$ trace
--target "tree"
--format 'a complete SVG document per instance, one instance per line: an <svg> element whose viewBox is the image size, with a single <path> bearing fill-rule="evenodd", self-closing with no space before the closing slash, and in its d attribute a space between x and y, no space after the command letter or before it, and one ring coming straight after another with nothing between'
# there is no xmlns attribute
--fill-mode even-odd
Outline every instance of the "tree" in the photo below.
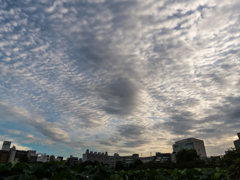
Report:
<svg viewBox="0 0 240 180"><path fill-rule="evenodd" d="M136 166L143 164L143 162L139 159L137 159L134 163L135 167Z"/></svg>
<svg viewBox="0 0 240 180"><path fill-rule="evenodd" d="M23 155L19 160L19 162L31 163L30 162L30 160L28 156L27 155Z"/></svg>
<svg viewBox="0 0 240 180"><path fill-rule="evenodd" d="M221 160L220 161L220 166L223 166L228 167L233 164L236 159L240 158L240 148L236 149L234 148L230 148L232 149L228 149L228 150Z"/></svg>
<svg viewBox="0 0 240 180"><path fill-rule="evenodd" d="M124 166L122 162L123 161L117 161L116 164L115 169L118 170L124 170Z"/></svg>
<svg viewBox="0 0 240 180"><path fill-rule="evenodd" d="M200 158L200 157L197 153L195 149L182 149L176 153L176 157L177 163L183 163L199 160Z"/></svg>

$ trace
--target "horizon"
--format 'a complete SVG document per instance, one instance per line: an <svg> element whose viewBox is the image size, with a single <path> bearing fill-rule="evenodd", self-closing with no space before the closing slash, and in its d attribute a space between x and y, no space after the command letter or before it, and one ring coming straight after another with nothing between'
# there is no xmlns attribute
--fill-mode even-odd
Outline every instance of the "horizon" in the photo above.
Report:
<svg viewBox="0 0 240 180"><path fill-rule="evenodd" d="M236 0L225 1L221 0L159 0L91 0L87 1L65 0L14 1L8 0L1 0L0 6L0 143L7 139L23 150L31 149L48 154L60 155L64 157L81 155L88 149L99 152L117 152L122 155L128 155L137 152L148 155L152 152L171 152L173 143L179 139L192 136L204 140L207 156L222 154L229 148L234 147L233 141L237 139L237 134L240 128L240 28L240 1Z"/></svg>

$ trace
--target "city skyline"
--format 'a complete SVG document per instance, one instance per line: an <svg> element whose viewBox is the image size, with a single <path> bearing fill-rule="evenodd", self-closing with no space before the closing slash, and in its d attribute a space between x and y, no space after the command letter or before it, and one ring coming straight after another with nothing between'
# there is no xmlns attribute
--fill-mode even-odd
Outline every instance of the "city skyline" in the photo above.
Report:
<svg viewBox="0 0 240 180"><path fill-rule="evenodd" d="M233 141L237 139L240 126L240 32L239 24L240 20L240 2L236 0L225 1L221 0L174 0L170 1L164 0L133 0L92 0L86 1L64 0L41 0L37 2L21 0L17 1L3 0L0 3L0 138L0 144L5 140L11 141L18 149L27 150L36 150L50 154L61 155L66 157L70 155L77 156L84 153L88 149L99 152L118 153L122 155L129 155L135 152L148 155L152 152L170 153L175 141L189 137L203 138L208 156L222 154L229 148L234 146Z"/></svg>

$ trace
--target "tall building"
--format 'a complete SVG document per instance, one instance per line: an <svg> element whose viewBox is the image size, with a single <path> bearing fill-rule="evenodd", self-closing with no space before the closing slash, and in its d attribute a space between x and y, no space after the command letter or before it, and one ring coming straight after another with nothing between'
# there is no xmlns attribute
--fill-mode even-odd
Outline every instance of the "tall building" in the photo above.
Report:
<svg viewBox="0 0 240 180"><path fill-rule="evenodd" d="M237 133L239 139L234 141L234 144L236 149L239 148L240 148L240 133Z"/></svg>
<svg viewBox="0 0 240 180"><path fill-rule="evenodd" d="M201 158L206 158L207 156L205 148L204 141L199 139L193 138L186 138L188 139L179 140L181 141L176 141L174 145L173 143L173 152L177 153L180 150L184 148L185 149L194 149L198 152L197 153L200 157Z"/></svg>
<svg viewBox="0 0 240 180"><path fill-rule="evenodd" d="M10 149L11 143L10 141L4 141L2 146L2 150L7 151L11 150Z"/></svg>

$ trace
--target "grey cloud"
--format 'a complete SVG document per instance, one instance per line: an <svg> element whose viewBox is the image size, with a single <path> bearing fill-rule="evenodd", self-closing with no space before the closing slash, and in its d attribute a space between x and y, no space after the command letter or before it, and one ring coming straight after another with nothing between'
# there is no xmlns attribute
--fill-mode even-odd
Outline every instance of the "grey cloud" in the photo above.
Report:
<svg viewBox="0 0 240 180"><path fill-rule="evenodd" d="M197 131L201 133L203 132L204 133L208 133L209 134L217 130L215 129L201 129Z"/></svg>
<svg viewBox="0 0 240 180"><path fill-rule="evenodd" d="M64 128L63 126L57 123L51 122L46 121L42 116L37 113L32 113L28 111L25 109L21 109L16 107L12 107L4 103L0 102L0 106L1 118L5 118L10 120L12 121L16 121L23 124L34 127L34 128L44 136L50 139L54 143L58 142L58 143L74 145L74 143L77 144L82 145L86 144L83 142L72 142L71 143L70 138L67 132L63 130Z"/></svg>
<svg viewBox="0 0 240 180"><path fill-rule="evenodd" d="M119 135L115 134L114 135L110 135L112 136L108 138L109 139L103 140L98 141L99 143L100 144L108 146L116 146L118 142L119 143L122 139Z"/></svg>
<svg viewBox="0 0 240 180"><path fill-rule="evenodd" d="M137 106L139 97L138 95L139 87L137 87L136 83L126 78L120 78L118 79L113 79L112 83L111 83L105 88L101 89L100 93L99 91L101 97L106 101L106 105L103 106L103 110L107 112L108 114L125 115L129 115L133 113Z"/></svg>
<svg viewBox="0 0 240 180"><path fill-rule="evenodd" d="M140 147L146 144L150 144L151 142L152 141L144 140L135 140L131 141L128 141L124 143L124 147L134 148L139 147Z"/></svg>
<svg viewBox="0 0 240 180"><path fill-rule="evenodd" d="M186 100L176 100L174 104L174 105L178 106L191 107L199 105L200 101L198 99L194 98L190 98ZM189 115L189 112L188 113Z"/></svg>
<svg viewBox="0 0 240 180"><path fill-rule="evenodd" d="M143 126L139 125L129 124L131 125L122 125L118 127L118 131L120 135L120 136L131 139L139 139L143 138L140 136L144 134L145 133L146 133L147 128Z"/></svg>

